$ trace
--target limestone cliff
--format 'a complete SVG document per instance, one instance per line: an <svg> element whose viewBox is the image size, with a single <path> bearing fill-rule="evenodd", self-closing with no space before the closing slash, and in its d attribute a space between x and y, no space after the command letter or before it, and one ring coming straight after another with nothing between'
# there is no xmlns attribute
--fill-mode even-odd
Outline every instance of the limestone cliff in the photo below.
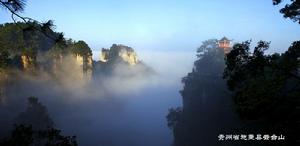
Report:
<svg viewBox="0 0 300 146"><path fill-rule="evenodd" d="M137 55L134 50L130 47L123 45L119 45L113 44L112 47L111 47L108 49L103 48L101 53L100 60L102 62L109 62L122 61L128 63L130 65L136 65L139 61Z"/></svg>
<svg viewBox="0 0 300 146"><path fill-rule="evenodd" d="M102 48L100 57L100 61L105 62L109 61L108 60L109 54L109 49Z"/></svg>
<svg viewBox="0 0 300 146"><path fill-rule="evenodd" d="M22 55L21 58L22 66L23 70L27 71L33 69L34 69L35 59L33 57L26 55Z"/></svg>
<svg viewBox="0 0 300 146"><path fill-rule="evenodd" d="M52 63L52 68L51 69L54 74L58 74L57 73L59 69L59 68L63 62L63 55L62 54L58 54L57 56L53 58Z"/></svg>
<svg viewBox="0 0 300 146"><path fill-rule="evenodd" d="M92 76L93 63L92 56L93 55L85 55L83 56L79 54L75 54L76 60L76 64L80 67L82 68L82 76L83 80L84 78L88 80L91 80Z"/></svg>

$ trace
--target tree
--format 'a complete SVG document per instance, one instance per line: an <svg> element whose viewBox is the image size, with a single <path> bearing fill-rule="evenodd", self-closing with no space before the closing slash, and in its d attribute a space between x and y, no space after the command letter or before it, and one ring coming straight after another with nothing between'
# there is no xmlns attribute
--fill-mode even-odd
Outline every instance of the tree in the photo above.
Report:
<svg viewBox="0 0 300 146"><path fill-rule="evenodd" d="M3 50L1 50L0 55L0 72L1 72L8 67L8 66L10 62L10 57L9 59L10 55L8 52L9 51Z"/></svg>
<svg viewBox="0 0 300 146"><path fill-rule="evenodd" d="M16 123L11 133L11 136L4 139L0 141L0 145L7 146L64 146L77 146L76 136L65 136L61 135L61 131L57 129L53 128L54 124L53 120L48 116L47 108L40 103L36 97L28 97L28 106L25 112L20 113L16 119Z"/></svg>
<svg viewBox="0 0 300 146"><path fill-rule="evenodd" d="M76 136L65 136L61 135L61 131L53 127L54 123L48 114L46 107L41 104L36 97L28 97L28 106L25 112L20 113L16 120L16 124L15 124L10 136L0 140L0 145L3 146L77 146Z"/></svg>
<svg viewBox="0 0 300 146"><path fill-rule="evenodd" d="M10 13L16 13L21 12L23 11L26 4L26 0L1 0L0 2L2 7L8 9L10 11L12 12Z"/></svg>
<svg viewBox="0 0 300 146"><path fill-rule="evenodd" d="M65 55L72 53L72 47L77 42L65 40L65 38L63 38L58 42L46 36L42 33L38 31L22 29L25 28L31 27L32 24L36 28L41 28L42 26L38 24L33 24L17 22L18 23L6 23L0 25L0 52L2 55L2 65L4 61L10 64L8 64L9 69L14 68L23 68L22 57L27 58L29 63L30 64L39 68L47 69L51 69L51 63L54 57L56 59ZM59 37L60 33L55 32L49 30L48 35L55 37ZM37 59L39 55L48 57L41 60ZM89 48L86 52L90 51Z"/></svg>
<svg viewBox="0 0 300 146"><path fill-rule="evenodd" d="M29 17L25 17L20 15L21 12L23 12L27 2L27 0L0 0L0 6L5 9L9 11L11 13L11 17L13 21L17 24L17 20L16 17L18 18L25 23L29 25L28 26L24 28L25 27L19 26L25 31L37 31L42 33L49 38L50 38L56 42L58 42L62 41L63 37L63 33L61 33L57 36L50 35L53 30L54 28L53 20L49 20L45 22L40 22L36 20Z"/></svg>
<svg viewBox="0 0 300 146"><path fill-rule="evenodd" d="M80 40L80 41L74 43L72 47L72 53L77 54L84 56L88 56L92 55L92 52L90 48L84 41Z"/></svg>
<svg viewBox="0 0 300 146"><path fill-rule="evenodd" d="M208 52L209 53L213 51L216 51L216 48L218 48L218 40L216 39L211 39L203 41L201 46L198 48L197 49L197 54L198 52L197 56L198 58L202 58L205 54L206 56Z"/></svg>
<svg viewBox="0 0 300 146"><path fill-rule="evenodd" d="M20 113L18 117L16 118L16 122L17 124L21 124L32 125L32 128L35 129L45 129L50 128L54 126L54 123L50 117L48 113L47 108L38 101L38 98L34 97L29 97L28 100L28 106L25 112Z"/></svg>
<svg viewBox="0 0 300 146"><path fill-rule="evenodd" d="M285 18L289 18L295 22L298 22L300 25L300 0L289 0L293 3L287 4L286 4L284 8L280 9L280 13L282 13ZM273 4L276 5L277 5L283 1L281 0L273 0Z"/></svg>
<svg viewBox="0 0 300 146"><path fill-rule="evenodd" d="M181 80L184 86L182 91L180 91L183 102L183 108L171 108L167 117L169 127L173 133L175 146L188 146L211 145L218 145L218 141L216 139L216 135L223 131L229 132L238 127L239 127L239 124L234 116L234 113L231 106L231 102L230 93L227 89L225 80L222 79L222 74L225 67L224 56L224 50L218 47L218 41L215 39L211 39L203 42L201 46L197 50L198 59L194 63L194 67L192 71Z"/></svg>
<svg viewBox="0 0 300 146"><path fill-rule="evenodd" d="M167 118L168 126L169 128L174 130L176 127L178 123L179 121L180 123L182 116L181 118L182 112L182 108L180 107L176 107L178 108L173 108L169 109L169 114L168 112Z"/></svg>
<svg viewBox="0 0 300 146"><path fill-rule="evenodd" d="M77 146L76 136L65 136L61 135L61 131L53 128L50 128L42 130L33 130L32 126L30 125L24 125L20 124L22 125L15 125L15 129L11 132L11 136L8 138L3 139L0 143L1 146Z"/></svg>
<svg viewBox="0 0 300 146"><path fill-rule="evenodd" d="M232 51L226 56L226 67L224 71L224 78L227 79L227 83L230 90L233 91L233 98L236 110L242 119L251 121L266 131L276 133L284 133L289 139L289 144L294 145L299 140L300 135L296 132L300 130L298 125L300 113L299 109L300 105L300 71L299 73L300 65L300 41L294 42L285 53L279 54L265 55L263 52L269 48L269 42L260 41L254 49L253 54L250 50L250 41L245 42L234 45Z"/></svg>

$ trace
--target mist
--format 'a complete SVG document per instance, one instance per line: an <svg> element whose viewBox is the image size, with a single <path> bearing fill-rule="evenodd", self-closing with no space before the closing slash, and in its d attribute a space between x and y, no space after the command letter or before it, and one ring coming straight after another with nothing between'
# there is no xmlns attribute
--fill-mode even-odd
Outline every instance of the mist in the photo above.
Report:
<svg viewBox="0 0 300 146"><path fill-rule="evenodd" d="M45 72L39 72L38 75L27 74L16 71L17 76L14 77L19 81L15 84L8 87L8 92L7 96L13 98L5 98L2 103L1 110L1 115L6 115L7 119L1 119L1 125L8 131L12 126L11 124L16 116L26 108L26 104L28 96L33 96L38 97L41 103L47 107L50 116L53 120L56 128L61 129L63 134L77 136L78 144L86 146L92 145L129 146L163 146L172 144L172 132L168 129L166 121L166 116L170 107L181 106L181 98L179 92L182 88L181 79L185 74L191 70L194 59L186 56L195 56L191 53L173 52L141 52L140 57L143 63L154 71L150 74L139 64L133 67L124 66L124 64L117 64L110 75L92 80L87 82L80 80L79 68L74 67L76 62L72 57L65 57L62 70L58 71L58 75L55 79Z"/></svg>

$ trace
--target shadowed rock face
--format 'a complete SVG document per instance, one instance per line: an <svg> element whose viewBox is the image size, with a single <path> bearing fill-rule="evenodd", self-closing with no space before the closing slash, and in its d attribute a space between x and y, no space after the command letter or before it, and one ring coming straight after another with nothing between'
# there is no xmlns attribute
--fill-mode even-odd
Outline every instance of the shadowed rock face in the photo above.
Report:
<svg viewBox="0 0 300 146"><path fill-rule="evenodd" d="M128 63L130 65L136 65L139 61L137 55L134 50L130 47L123 45L120 44L120 45L113 44L112 47L111 47L108 49L103 48L101 53L100 60L102 62L109 62L122 61Z"/></svg>

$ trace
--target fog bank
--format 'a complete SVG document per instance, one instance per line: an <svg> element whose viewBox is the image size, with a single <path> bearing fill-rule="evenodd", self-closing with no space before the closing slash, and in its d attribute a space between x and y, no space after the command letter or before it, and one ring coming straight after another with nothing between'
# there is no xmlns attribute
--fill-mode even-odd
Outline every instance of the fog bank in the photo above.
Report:
<svg viewBox="0 0 300 146"><path fill-rule="evenodd" d="M73 67L68 67L64 72L69 75L64 77L60 85L50 79L47 75L33 76L22 75L22 80L27 82L20 82L10 89L18 92L11 91L8 96L13 98L7 99L0 109L7 109L1 111L1 115L10 115L7 119L12 119L26 108L26 98L29 96L36 96L48 108L49 114L55 123L55 127L61 129L64 134L71 135L76 135L79 145L90 146L96 145L117 146L163 146L172 144L172 132L167 128L166 117L169 108L181 105L181 98L179 92L182 88L181 79L185 74L191 70L193 62L193 53L171 52L141 52L139 55L144 64L152 68L156 73L152 75L144 74L140 66L130 69L125 68L121 65L117 65L111 76L97 80L92 81L88 84L84 86L78 86L80 81L72 79L74 72Z"/></svg>

